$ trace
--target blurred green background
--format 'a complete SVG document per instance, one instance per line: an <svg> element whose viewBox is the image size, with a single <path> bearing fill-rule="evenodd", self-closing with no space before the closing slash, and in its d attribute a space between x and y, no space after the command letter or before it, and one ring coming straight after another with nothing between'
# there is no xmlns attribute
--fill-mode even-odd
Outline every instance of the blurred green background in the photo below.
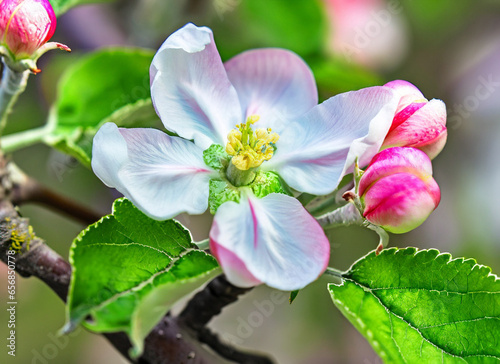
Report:
<svg viewBox="0 0 500 364"><path fill-rule="evenodd" d="M437 98L444 100L448 108L448 143L444 150L434 161L434 176L441 188L442 200L438 208L423 225L410 233L391 237L390 246L436 248L457 257L470 257L500 273L500 191L500 171L498 158L500 151L500 4L496 1L408 0L395 1L371 0L128 0L74 8L60 17L54 40L67 44L75 51L70 55L54 52L40 59L41 74L30 78L29 87L16 106L5 133L12 133L43 125L56 93L56 85L62 70L83 54L97 48L114 45L137 46L157 49L168 35L188 22L212 27L223 61L246 49L261 47L282 47L294 50L306 60L315 73L321 100L337 93L385 83L394 79L405 79L419 87L428 99ZM380 363L370 347L333 305L326 289L328 278L322 278L301 292L292 306L285 301L272 306L272 313L261 322L255 319L258 308L271 299L272 289L260 286L223 312L211 325L225 339L243 347L270 353L280 363ZM5 346L0 355L0 362L29 363L120 363L125 362L103 338L80 330L71 337L58 338L57 333L64 323L64 305L50 290L37 280L17 278L17 351L15 359L6 356ZM112 201L119 195L108 189L87 169L71 158L43 145L36 145L13 153L12 159L23 169L46 185L103 214L109 213ZM85 226L39 206L27 205L21 208L22 214L30 218L36 233L66 258L71 242ZM353 262L376 246L378 238L370 231L359 228L343 228L328 231L332 246L331 266L346 270ZM196 239L206 238L210 225L210 216L183 216L178 219L191 228ZM6 337L7 311L0 310L0 333ZM6 266L0 266L0 286L6 287ZM5 287L0 292L1 302L7 302Z"/></svg>

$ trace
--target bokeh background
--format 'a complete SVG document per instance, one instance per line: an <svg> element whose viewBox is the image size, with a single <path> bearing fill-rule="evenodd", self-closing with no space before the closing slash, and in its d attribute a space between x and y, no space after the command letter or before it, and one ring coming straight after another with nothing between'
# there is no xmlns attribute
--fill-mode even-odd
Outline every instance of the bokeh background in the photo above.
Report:
<svg viewBox="0 0 500 364"><path fill-rule="evenodd" d="M42 74L30 78L29 87L18 103L5 133L12 133L43 125L50 106L55 99L57 82L64 68L87 52L106 46L136 46L157 49L168 35L188 22L210 26L214 31L217 45L224 61L243 50L259 47L282 47L294 50L306 60L315 73L321 100L337 93L385 83L394 79L405 79L417 85L428 99L437 98L444 100L448 109L448 143L444 150L434 161L434 175L441 188L442 200L439 207L423 225L410 233L391 237L391 246L405 247L436 248L457 257L470 257L500 273L500 161L500 2L493 0L460 1L450 0L124 0L74 8L60 18L54 39L70 46L75 51L70 55L54 52L41 58ZM278 296L268 287L258 287L228 309L210 325L226 339L239 346L269 353L280 363L380 363L377 355L334 306L325 288L330 278L321 278L301 292L293 304L288 304L286 295ZM81 330L69 337L59 338L56 333L64 325L64 304L38 280L17 278L17 354L15 358L7 357L5 347L1 351L0 362L31 363L70 363L85 364L126 362L103 338ZM119 195L108 189L87 169L71 158L43 145L36 145L15 152L11 158L23 169L46 185L104 214L109 213L112 201ZM85 226L40 206L26 205L21 208L22 214L30 218L36 233L66 258L71 242ZM359 228L342 228L328 231L332 244L331 266L345 270L357 259L376 247L378 238L370 231ZM206 238L210 224L210 216L179 216L180 221L192 228L196 239ZM0 271L0 302L6 302L6 267L2 264ZM7 337L7 313L3 308L0 312L0 338ZM259 314L259 307L267 307L267 315Z"/></svg>

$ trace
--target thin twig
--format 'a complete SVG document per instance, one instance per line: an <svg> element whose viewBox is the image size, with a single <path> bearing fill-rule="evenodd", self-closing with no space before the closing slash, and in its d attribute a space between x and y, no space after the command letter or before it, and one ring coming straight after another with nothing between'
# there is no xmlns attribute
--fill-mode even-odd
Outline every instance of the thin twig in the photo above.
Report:
<svg viewBox="0 0 500 364"><path fill-rule="evenodd" d="M40 238L34 236L30 228L28 220L18 216L14 207L8 201L0 201L1 232L0 243L0 252L2 260L7 263L8 256L7 251L11 246L14 233L17 240L25 243L24 247L25 251L14 255L16 272L24 277L35 276L45 282L61 299L66 300L71 272L70 265L56 253L52 249L48 248ZM29 250L26 250L29 244Z"/></svg>
<svg viewBox="0 0 500 364"><path fill-rule="evenodd" d="M14 164L10 163L8 168L12 182L12 186L10 200L16 205L21 205L25 203L37 203L42 204L58 212L61 212L88 225L98 221L102 216L77 202L70 199L51 190L44 186L34 179L28 176L18 168Z"/></svg>
<svg viewBox="0 0 500 364"><path fill-rule="evenodd" d="M219 314L225 306L236 301L239 296L251 290L251 288L240 288L233 285L228 282L225 276L221 275L213 280L201 291L197 293L180 314L179 318L183 320L187 326L194 330L198 330L204 327L211 319Z"/></svg>
<svg viewBox="0 0 500 364"><path fill-rule="evenodd" d="M275 363L268 357L262 355L243 352L237 350L231 346L221 342L218 336L209 329L205 327L201 329L198 333L198 337L200 341L204 343L221 356L229 360L242 364L271 364Z"/></svg>
<svg viewBox="0 0 500 364"><path fill-rule="evenodd" d="M228 305L238 300L239 296L251 290L251 288L240 288L235 286L228 282L225 276L221 275L210 282L202 291L198 292L179 315L179 320L186 326L191 329L191 334L196 337L199 341L204 343L211 347L216 353L225 358L238 363L251 364L271 364L274 362L267 357L259 354L249 353L243 353L228 345L223 343L219 340L218 336L211 332L206 326L210 321L214 317L221 313L222 309Z"/></svg>
<svg viewBox="0 0 500 364"><path fill-rule="evenodd" d="M355 225L362 225L364 220L354 204L349 203L337 209L320 216L316 217L316 219L321 226L326 229L342 226Z"/></svg>
<svg viewBox="0 0 500 364"><path fill-rule="evenodd" d="M345 274L345 273L341 271L331 267L327 267L327 268L324 273L325 275L329 275L338 278L343 279Z"/></svg>

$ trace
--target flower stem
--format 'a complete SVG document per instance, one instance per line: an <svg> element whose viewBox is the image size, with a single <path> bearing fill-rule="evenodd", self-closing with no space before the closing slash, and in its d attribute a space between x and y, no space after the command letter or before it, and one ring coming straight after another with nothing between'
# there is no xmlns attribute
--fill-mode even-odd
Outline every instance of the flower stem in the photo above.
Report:
<svg viewBox="0 0 500 364"><path fill-rule="evenodd" d="M324 274L332 276L339 278L343 278L343 276L344 272L341 272L341 271L334 268L328 267L327 268L324 273Z"/></svg>
<svg viewBox="0 0 500 364"><path fill-rule="evenodd" d="M28 70L21 72L13 71L2 58L3 66L3 73L0 85L0 135L1 135L6 123L7 117L19 95L25 90L30 71Z"/></svg>
<svg viewBox="0 0 500 364"><path fill-rule="evenodd" d="M364 224L367 228L376 232L379 236L379 244L376 250L377 255L381 252L383 248L387 247L389 242L389 236L387 232L381 227L373 224L367 221Z"/></svg>
<svg viewBox="0 0 500 364"><path fill-rule="evenodd" d="M33 145L42 141L44 137L51 133L51 126L48 124L41 127L17 133L11 134L5 136L0 139L0 145L2 146L2 150L7 153L12 152L19 149Z"/></svg>
<svg viewBox="0 0 500 364"><path fill-rule="evenodd" d="M362 225L364 220L355 205L349 202L348 204L344 206L333 211L327 213L316 218L316 219L323 228L332 228L341 226L345 226L354 224L358 225Z"/></svg>

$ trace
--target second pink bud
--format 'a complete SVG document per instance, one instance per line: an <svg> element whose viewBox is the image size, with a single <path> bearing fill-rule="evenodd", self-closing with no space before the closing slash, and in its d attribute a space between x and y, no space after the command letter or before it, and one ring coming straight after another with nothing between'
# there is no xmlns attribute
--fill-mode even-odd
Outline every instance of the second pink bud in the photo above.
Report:
<svg viewBox="0 0 500 364"><path fill-rule="evenodd" d="M414 148L395 147L383 150L374 157L360 180L359 187L359 194L365 207L363 215L369 222L382 227L389 232L398 233L405 233L419 226L440 203L440 190L432 175L432 168L430 158L423 152Z"/></svg>

